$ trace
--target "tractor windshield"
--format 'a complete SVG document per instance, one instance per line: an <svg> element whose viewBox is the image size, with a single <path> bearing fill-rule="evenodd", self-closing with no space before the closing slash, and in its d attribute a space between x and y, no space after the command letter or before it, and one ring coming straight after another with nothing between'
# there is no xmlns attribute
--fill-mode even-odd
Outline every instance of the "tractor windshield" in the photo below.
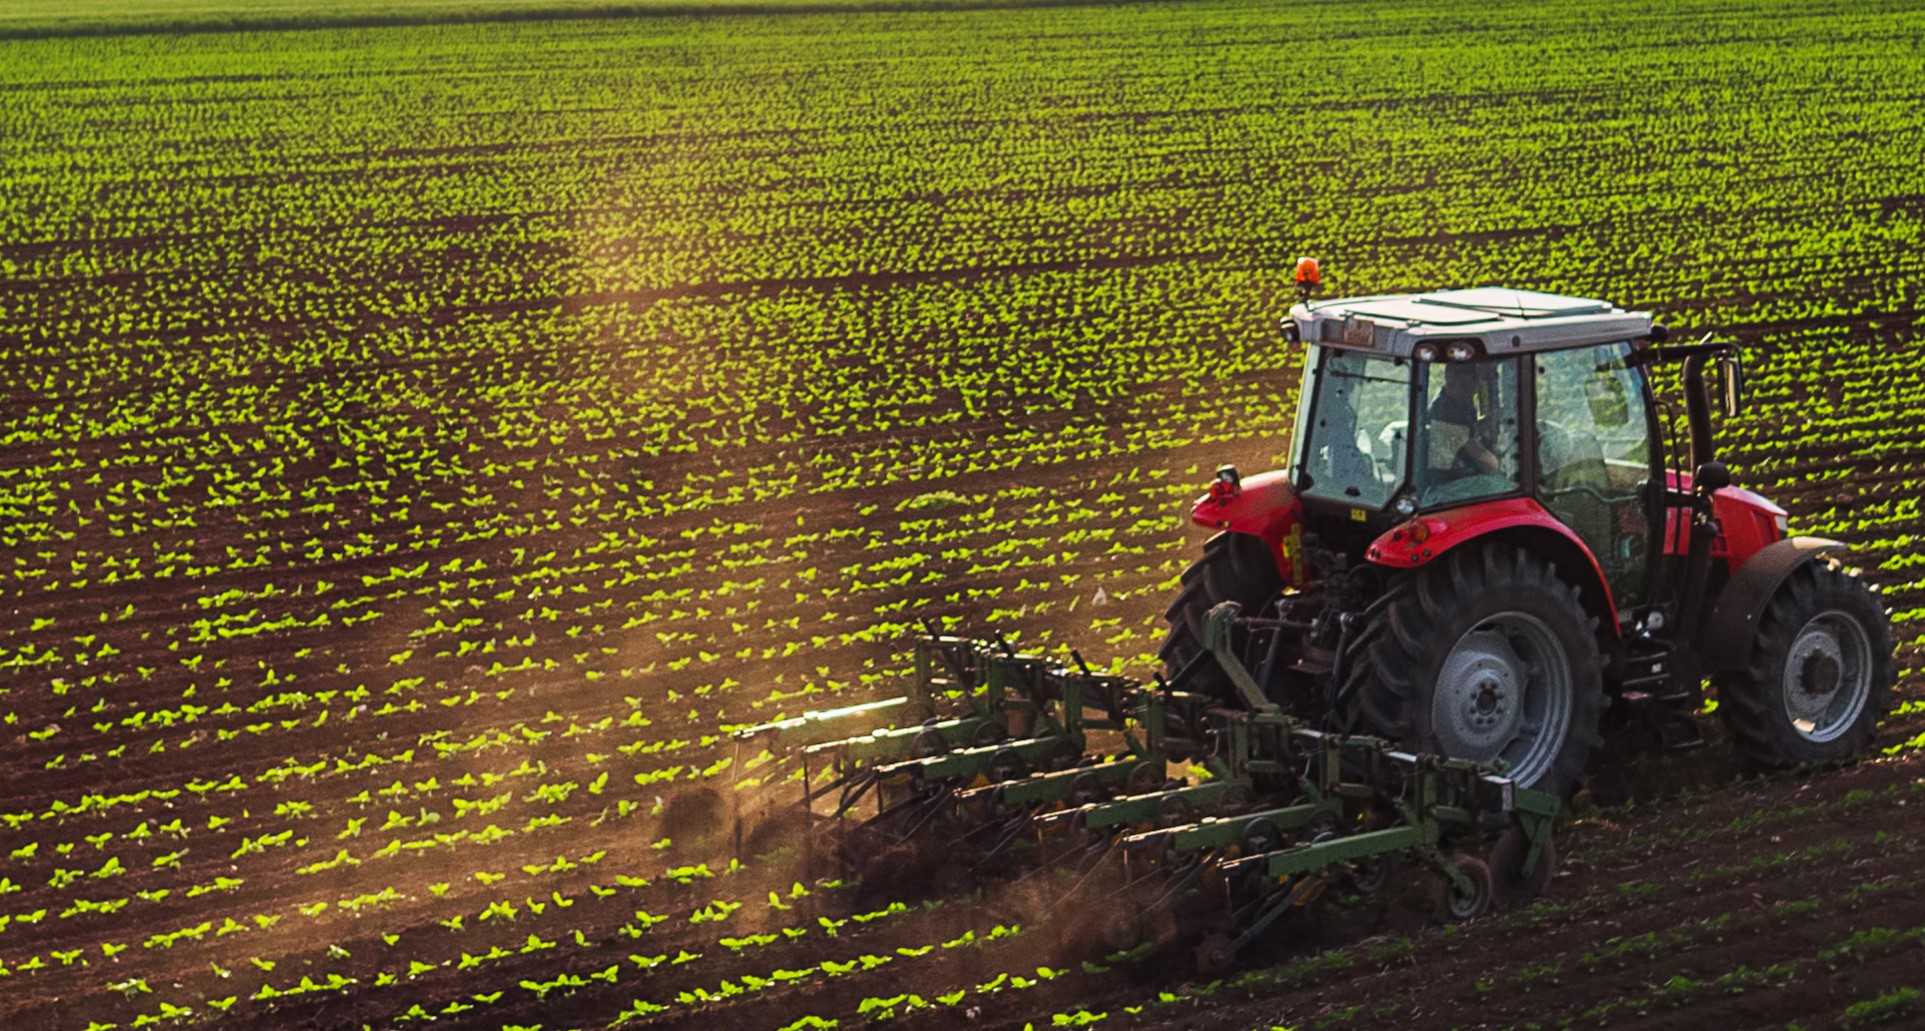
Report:
<svg viewBox="0 0 1925 1031"><path fill-rule="evenodd" d="M1519 371L1516 359L1427 363L1420 388L1424 414L1416 437L1418 458L1413 471L1418 503L1425 511L1518 492L1519 486L1518 447Z"/></svg>
<svg viewBox="0 0 1925 1031"><path fill-rule="evenodd" d="M1406 477L1407 435L1412 406L1411 367L1406 359L1331 348L1326 348L1306 383L1299 414L1295 479L1304 496L1326 498L1355 506L1382 507Z"/></svg>

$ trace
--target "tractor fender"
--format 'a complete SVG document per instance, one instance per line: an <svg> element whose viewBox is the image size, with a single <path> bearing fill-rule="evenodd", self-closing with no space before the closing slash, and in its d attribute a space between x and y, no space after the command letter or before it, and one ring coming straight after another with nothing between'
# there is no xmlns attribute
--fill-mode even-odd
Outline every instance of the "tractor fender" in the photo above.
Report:
<svg viewBox="0 0 1925 1031"><path fill-rule="evenodd" d="M1741 668L1750 660L1757 622L1785 579L1803 563L1849 549L1846 544L1833 540L1803 536L1780 540L1762 547L1743 563L1723 588L1700 636L1705 671L1724 672Z"/></svg>
<svg viewBox="0 0 1925 1031"><path fill-rule="evenodd" d="M1191 507L1191 519L1195 524L1212 530L1245 533L1261 538L1276 557L1279 570L1286 583L1301 587L1308 573L1301 559L1302 505L1286 470L1258 473L1241 480L1239 492L1223 497L1214 491L1201 497Z"/></svg>
<svg viewBox="0 0 1925 1031"><path fill-rule="evenodd" d="M1618 631L1617 613L1608 583L1591 550L1562 522L1531 497L1487 501L1409 519L1376 538L1365 551L1370 562L1395 569L1411 569L1425 565L1461 544L1496 536L1510 539L1525 549L1547 557L1570 583L1577 585L1586 608L1599 619L1600 627L1614 637Z"/></svg>

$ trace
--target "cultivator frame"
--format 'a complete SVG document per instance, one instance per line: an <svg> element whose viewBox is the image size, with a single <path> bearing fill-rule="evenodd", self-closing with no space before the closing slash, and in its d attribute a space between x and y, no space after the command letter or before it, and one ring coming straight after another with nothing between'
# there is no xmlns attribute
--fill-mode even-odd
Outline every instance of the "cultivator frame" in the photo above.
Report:
<svg viewBox="0 0 1925 1031"><path fill-rule="evenodd" d="M979 876L1016 871L1018 881L1055 868L1078 871L1077 887L1050 902L1051 911L1088 931L1088 914L1102 914L1095 935L1114 947L1182 922L1215 927L1195 948L1200 967L1226 964L1289 912L1335 885L1367 894L1394 860L1412 862L1442 874L1441 906L1449 918L1476 916L1507 886L1515 896L1543 883L1558 800L1474 763L1403 751L1381 738L1328 733L1307 726L1265 699L1230 644L1243 618L1237 605L1225 602L1208 613L1204 651L1167 681L1148 684L1092 670L1073 651L1070 665L1017 651L1007 642L930 633L914 644L915 677L907 696L739 729L734 737L798 756L812 857L825 840L846 872L881 877L888 856L925 884L943 881L931 868ZM1241 707L1181 689L1198 670L1214 663L1239 688ZM1467 851L1496 835L1497 874ZM849 736L837 733L881 716L915 719ZM1192 776L1171 778L1173 765Z"/></svg>

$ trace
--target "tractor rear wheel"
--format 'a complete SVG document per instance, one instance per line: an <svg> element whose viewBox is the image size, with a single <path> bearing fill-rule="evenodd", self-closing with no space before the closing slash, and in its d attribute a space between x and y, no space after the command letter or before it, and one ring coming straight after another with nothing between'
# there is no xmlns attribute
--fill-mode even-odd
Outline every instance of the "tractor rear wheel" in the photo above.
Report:
<svg viewBox="0 0 1925 1031"><path fill-rule="evenodd" d="M1345 646L1341 702L1351 729L1392 738L1411 748L1491 765L1501 760L1516 783L1567 798L1578 788L1596 744L1605 701L1594 619L1582 608L1576 588L1560 579L1552 566L1516 547L1493 543L1463 546L1397 580L1366 614L1366 623Z"/></svg>
<svg viewBox="0 0 1925 1031"><path fill-rule="evenodd" d="M1719 708L1742 754L1765 768L1849 758L1870 743L1877 722L1888 711L1895 674L1889 624L1876 595L1861 581L1833 563L1808 562L1791 572L1762 613L1748 664L1741 672L1718 680Z"/></svg>
<svg viewBox="0 0 1925 1031"><path fill-rule="evenodd" d="M1208 612L1221 602L1238 601L1246 615L1255 616L1283 591L1283 581L1273 552L1261 538L1245 533L1223 532L1207 540L1202 553L1180 576L1181 591L1165 613L1170 629L1157 655L1172 678L1203 651L1204 626ZM1234 685L1216 664L1206 664L1180 687L1185 690L1226 700L1238 699Z"/></svg>

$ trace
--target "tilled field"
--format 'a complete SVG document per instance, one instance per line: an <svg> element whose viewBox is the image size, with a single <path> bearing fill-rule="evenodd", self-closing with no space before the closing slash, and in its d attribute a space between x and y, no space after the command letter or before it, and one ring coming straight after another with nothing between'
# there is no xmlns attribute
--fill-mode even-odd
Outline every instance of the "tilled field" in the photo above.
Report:
<svg viewBox="0 0 1925 1031"><path fill-rule="evenodd" d="M1925 692L1919 678L1925 353L1918 347L1920 15L1900 7L1700 3L1668 12L1449 3L1296 8L1204 1L1196 4L352 27L0 39L0 570L0 1024L10 1027L477 1027L989 1025L1404 1027L1856 1026L1915 1019ZM904 638L929 618L1148 675L1174 579L1200 543L1180 515L1220 461L1261 470L1287 451L1298 359L1276 334L1296 254L1320 254L1342 294L1491 282L1613 298L1746 345L1748 411L1719 427L1738 480L1788 506L1796 532L1841 538L1893 609L1901 672L1897 708L1866 765L1741 784L1727 748L1666 756L1621 734L1561 844L1564 870L1540 905L1444 930L1425 916L1426 876L1406 877L1383 903L1332 902L1223 982L1199 982L1166 956L1068 955L1022 890L890 894L811 871L764 815L795 795L793 760L733 746L728 728L900 691Z"/></svg>

